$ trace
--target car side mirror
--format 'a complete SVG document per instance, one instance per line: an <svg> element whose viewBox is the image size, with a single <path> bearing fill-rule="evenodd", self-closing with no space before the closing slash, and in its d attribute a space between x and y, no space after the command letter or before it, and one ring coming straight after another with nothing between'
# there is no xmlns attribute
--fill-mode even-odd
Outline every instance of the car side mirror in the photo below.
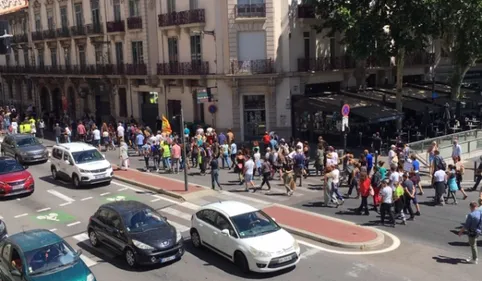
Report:
<svg viewBox="0 0 482 281"><path fill-rule="evenodd" d="M21 277L21 272L19 270L15 269L14 269L10 271L11 275L17 277Z"/></svg>
<svg viewBox="0 0 482 281"><path fill-rule="evenodd" d="M223 235L228 236L230 235L230 231L227 229L223 229L221 232Z"/></svg>

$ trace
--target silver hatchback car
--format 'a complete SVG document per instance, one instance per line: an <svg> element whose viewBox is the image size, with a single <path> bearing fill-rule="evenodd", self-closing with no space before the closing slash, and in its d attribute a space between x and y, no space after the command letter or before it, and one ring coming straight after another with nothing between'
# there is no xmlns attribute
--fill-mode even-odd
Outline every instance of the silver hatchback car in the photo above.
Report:
<svg viewBox="0 0 482 281"><path fill-rule="evenodd" d="M46 147L42 144L40 140L33 136L29 134L14 134L5 136L1 145L1 154L5 156L10 156L15 158L18 162L23 164L25 163L46 162L49 157L49 153Z"/></svg>

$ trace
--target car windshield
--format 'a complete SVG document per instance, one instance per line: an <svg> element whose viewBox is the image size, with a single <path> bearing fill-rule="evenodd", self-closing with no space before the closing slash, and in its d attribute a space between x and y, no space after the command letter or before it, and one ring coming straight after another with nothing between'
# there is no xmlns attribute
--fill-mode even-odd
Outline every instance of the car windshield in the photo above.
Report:
<svg viewBox="0 0 482 281"><path fill-rule="evenodd" d="M73 152L72 155L75 162L75 163L79 164L97 161L104 160L104 158L100 152L96 149L92 149L92 150L81 151L77 152Z"/></svg>
<svg viewBox="0 0 482 281"><path fill-rule="evenodd" d="M231 221L232 221L239 234L240 238L248 238L262 235L274 232L280 229L279 225L271 219L268 215L261 211L252 212L243 214L231 217Z"/></svg>
<svg viewBox="0 0 482 281"><path fill-rule="evenodd" d="M7 174L22 171L24 170L24 167L16 161L10 160L12 161L8 161L0 161L0 175L5 174Z"/></svg>
<svg viewBox="0 0 482 281"><path fill-rule="evenodd" d="M58 243L54 244L41 248L30 251L25 253L25 257L27 262L27 270L29 275L38 275L57 270L75 263L79 260L79 256L69 245L62 241Z"/></svg>
<svg viewBox="0 0 482 281"><path fill-rule="evenodd" d="M144 209L139 209L129 212L123 214L123 219L126 224L126 228L127 232L141 232L167 226L168 224L160 214L149 208L142 208Z"/></svg>
<svg viewBox="0 0 482 281"><path fill-rule="evenodd" d="M16 143L17 147L25 147L39 145L40 143L38 139L34 137L28 137L24 138L21 138L16 140Z"/></svg>

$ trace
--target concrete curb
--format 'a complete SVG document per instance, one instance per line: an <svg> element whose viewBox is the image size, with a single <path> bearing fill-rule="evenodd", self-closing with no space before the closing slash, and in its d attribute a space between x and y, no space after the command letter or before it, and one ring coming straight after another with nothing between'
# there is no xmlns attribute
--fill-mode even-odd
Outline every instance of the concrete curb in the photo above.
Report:
<svg viewBox="0 0 482 281"><path fill-rule="evenodd" d="M383 244L385 241L385 235L381 232L376 229L376 228L361 226L349 221L347 221L336 218L315 213L279 204L273 204L270 206L277 206L282 208L291 209L297 212L301 212L307 214L320 217L324 219L330 220L367 229L376 233L376 238L370 241L364 242L358 242L354 243L338 241L330 238L325 237L309 232L289 226L282 224L280 224L284 229L292 234L315 241L337 247L349 249L365 250L372 249Z"/></svg>
<svg viewBox="0 0 482 281"><path fill-rule="evenodd" d="M186 201L186 200L183 195L173 192L162 189L157 188L153 186L145 184L132 180L122 177L118 176L114 174L113 179L136 186L155 192L161 194L177 199L183 202Z"/></svg>

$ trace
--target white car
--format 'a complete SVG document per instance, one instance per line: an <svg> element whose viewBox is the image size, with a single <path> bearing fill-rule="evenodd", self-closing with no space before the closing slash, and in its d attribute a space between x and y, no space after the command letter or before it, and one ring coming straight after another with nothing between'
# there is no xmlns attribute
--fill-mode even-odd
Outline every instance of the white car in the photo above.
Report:
<svg viewBox="0 0 482 281"><path fill-rule="evenodd" d="M203 206L192 216L190 233L193 246L199 248L203 246L234 262L243 272L272 272L295 266L300 261L300 246L293 236L279 226L275 220L262 211L243 203L234 201L222 201Z"/></svg>
<svg viewBox="0 0 482 281"><path fill-rule="evenodd" d="M101 183L110 183L113 176L113 169L111 165L97 149L91 145L79 142L72 143L65 143L54 146L51 153L51 173L53 178L57 179L61 178L72 182L75 187L79 187L82 185Z"/></svg>

